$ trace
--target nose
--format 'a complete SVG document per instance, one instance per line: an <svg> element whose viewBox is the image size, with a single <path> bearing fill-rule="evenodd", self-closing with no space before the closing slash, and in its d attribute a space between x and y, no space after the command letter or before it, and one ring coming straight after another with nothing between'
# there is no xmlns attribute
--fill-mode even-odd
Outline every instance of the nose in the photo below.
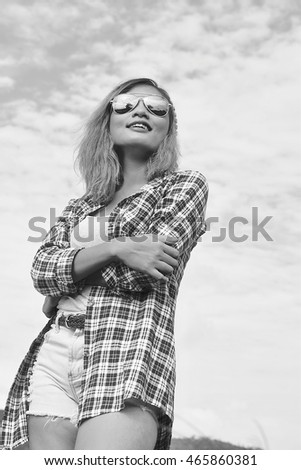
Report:
<svg viewBox="0 0 301 470"><path fill-rule="evenodd" d="M137 105L133 111L133 116L137 116L136 115L140 117L143 116L149 119L149 114L147 109L146 108L142 99L140 99Z"/></svg>

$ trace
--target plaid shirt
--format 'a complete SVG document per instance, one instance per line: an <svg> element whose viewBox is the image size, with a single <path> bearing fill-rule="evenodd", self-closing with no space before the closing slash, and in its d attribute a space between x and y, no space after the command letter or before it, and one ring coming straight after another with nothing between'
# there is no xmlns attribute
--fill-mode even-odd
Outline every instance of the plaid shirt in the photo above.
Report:
<svg viewBox="0 0 301 470"><path fill-rule="evenodd" d="M170 445L173 416L175 381L174 316L179 285L192 249L196 246L198 238L207 230L204 219L208 188L204 175L196 171L184 170L158 177L147 183L136 193L122 200L110 214L108 222L108 238L156 233L175 236L178 240L174 245L179 251L178 265L168 277L168 282L159 281L146 274L134 270L121 263L112 263L100 269L99 273L106 282L107 286L92 286L86 311L84 356L83 391L79 406L78 423L103 413L119 411L124 407L124 399L135 398L160 408L159 429L156 449L168 449ZM76 295L82 290L85 281L74 283L72 276L72 264L78 249L70 248L70 234L75 225L105 204L96 204L91 196L78 199L72 199L46 237L35 256L31 272L35 288L45 296ZM33 366L44 337L54 320L51 319L33 342L18 371L8 397L3 420L3 447L9 449L24 443L28 440L26 413L28 407L28 388Z"/></svg>

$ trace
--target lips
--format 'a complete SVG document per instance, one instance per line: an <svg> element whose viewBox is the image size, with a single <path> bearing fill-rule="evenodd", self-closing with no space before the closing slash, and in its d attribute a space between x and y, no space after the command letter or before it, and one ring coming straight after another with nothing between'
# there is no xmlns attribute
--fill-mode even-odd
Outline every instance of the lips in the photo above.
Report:
<svg viewBox="0 0 301 470"><path fill-rule="evenodd" d="M127 125L128 128L142 129L143 130L151 131L152 129L148 122L140 120L139 121L135 121Z"/></svg>

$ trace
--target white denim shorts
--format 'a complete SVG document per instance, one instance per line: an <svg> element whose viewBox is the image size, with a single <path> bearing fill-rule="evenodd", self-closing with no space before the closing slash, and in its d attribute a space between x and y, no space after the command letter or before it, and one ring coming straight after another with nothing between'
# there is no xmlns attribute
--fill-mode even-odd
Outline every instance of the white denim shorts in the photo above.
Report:
<svg viewBox="0 0 301 470"><path fill-rule="evenodd" d="M45 334L45 338L37 357L30 380L29 395L29 407L27 414L39 416L47 416L69 418L74 425L77 420L78 408L81 392L81 384L83 368L83 364L84 330L76 329L70 329L63 326L56 327L52 324L52 328Z"/></svg>
<svg viewBox="0 0 301 470"><path fill-rule="evenodd" d="M74 424L77 425L78 405L81 395L81 384L83 368L84 330L80 329L72 329L62 326L53 326L45 335L44 341L41 347L34 365L30 380L29 395L29 407L27 415L67 418ZM158 417L159 409L134 398L130 398L125 401L125 406L137 406L142 410L151 413L158 427Z"/></svg>

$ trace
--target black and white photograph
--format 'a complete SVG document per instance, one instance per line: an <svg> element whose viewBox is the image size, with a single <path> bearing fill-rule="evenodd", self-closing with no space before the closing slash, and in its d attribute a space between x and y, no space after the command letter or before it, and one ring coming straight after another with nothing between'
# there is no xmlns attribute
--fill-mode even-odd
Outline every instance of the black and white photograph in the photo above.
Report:
<svg viewBox="0 0 301 470"><path fill-rule="evenodd" d="M301 25L300 0L72 0L13 0L1 3L0 33L1 165L0 185L1 223L0 240L1 274L0 408L3 450L209 450L301 450L300 193Z"/></svg>

